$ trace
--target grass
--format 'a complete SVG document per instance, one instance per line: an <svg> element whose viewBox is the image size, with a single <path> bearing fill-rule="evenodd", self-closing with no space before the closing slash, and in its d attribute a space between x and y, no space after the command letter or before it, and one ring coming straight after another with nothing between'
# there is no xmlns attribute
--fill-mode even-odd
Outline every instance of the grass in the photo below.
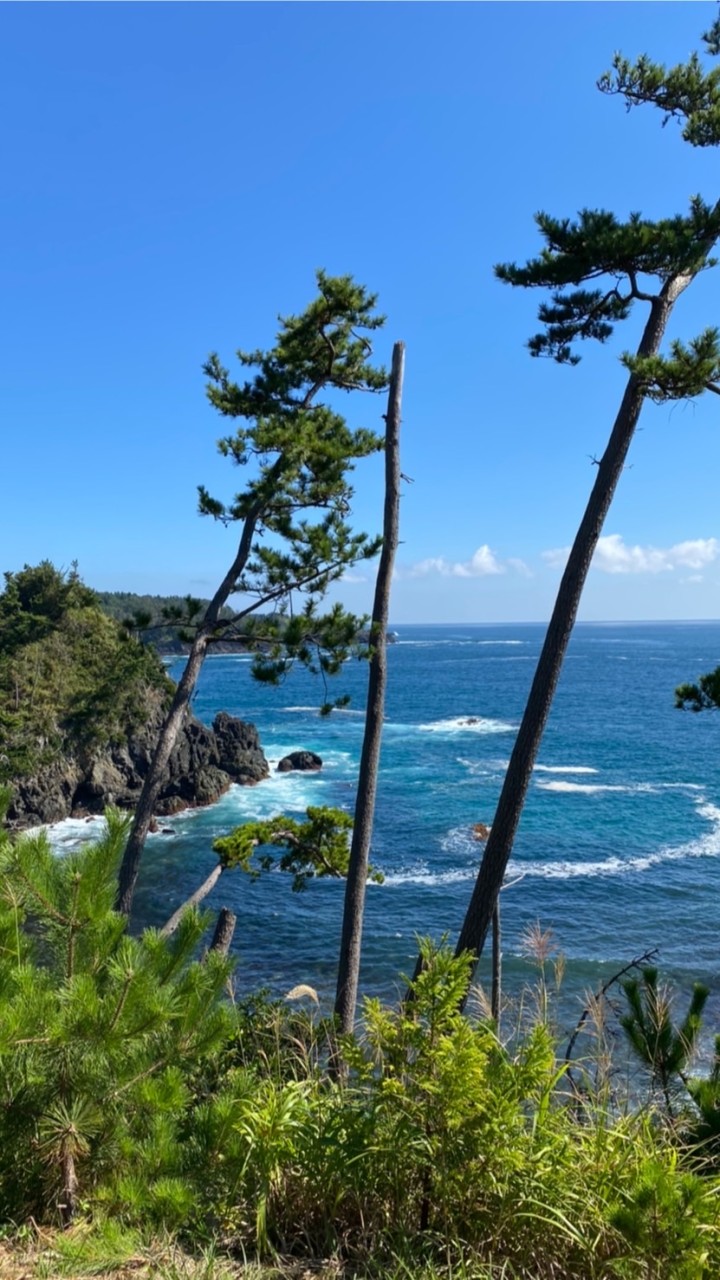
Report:
<svg viewBox="0 0 720 1280"><path fill-rule="evenodd" d="M173 1241L156 1240L145 1243L133 1232L105 1223L101 1228L91 1229L86 1224L65 1232L26 1228L0 1241L0 1280L109 1280L515 1280L506 1266L461 1261L442 1266L425 1266L399 1258L390 1266L379 1270L369 1263L360 1268L347 1266L335 1259L299 1260L278 1257L271 1266L249 1261L239 1262L217 1252L211 1247L193 1255Z"/></svg>

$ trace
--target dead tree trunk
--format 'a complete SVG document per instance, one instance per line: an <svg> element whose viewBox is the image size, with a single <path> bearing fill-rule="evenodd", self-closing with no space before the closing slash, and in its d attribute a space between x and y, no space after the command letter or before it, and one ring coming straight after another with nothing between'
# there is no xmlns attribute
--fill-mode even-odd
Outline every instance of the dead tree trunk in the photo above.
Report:
<svg viewBox="0 0 720 1280"><path fill-rule="evenodd" d="M190 908L202 901L212 890L225 869L224 864L219 862L206 879L192 895L181 904L160 930L161 936L170 936L177 928L184 913Z"/></svg>
<svg viewBox="0 0 720 1280"><path fill-rule="evenodd" d="M505 779L477 878L457 944L457 953L471 951L476 961L481 955L512 849L527 790L574 623L591 560L620 477L644 401L644 391L636 375L630 375L606 450L598 465L596 480L569 556ZM651 309L637 354L647 356L657 353L675 302L690 281L691 275L679 275L667 280L658 296L651 301Z"/></svg>
<svg viewBox="0 0 720 1280"><path fill-rule="evenodd" d="M491 1013L497 1030L499 1033L502 980L501 924L500 899L498 895L492 917L492 974L491 997Z"/></svg>
<svg viewBox="0 0 720 1280"><path fill-rule="evenodd" d="M405 348L402 342L394 343L386 423L385 466L385 493L383 541L376 583L370 637L372 652L369 669L367 706L345 897L335 1008L340 1030L348 1034L353 1030L358 989L364 907L370 848L373 826L387 678L387 635L391 583L399 529L400 467L399 441Z"/></svg>
<svg viewBox="0 0 720 1280"><path fill-rule="evenodd" d="M231 946L236 924L236 915L225 906L220 911L209 950L218 952L222 955L227 955Z"/></svg>

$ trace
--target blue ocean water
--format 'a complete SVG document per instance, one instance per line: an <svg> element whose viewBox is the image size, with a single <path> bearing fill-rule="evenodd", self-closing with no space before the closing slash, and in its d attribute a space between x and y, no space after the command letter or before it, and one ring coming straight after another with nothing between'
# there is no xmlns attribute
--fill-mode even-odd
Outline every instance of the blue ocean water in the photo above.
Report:
<svg viewBox="0 0 720 1280"><path fill-rule="evenodd" d="M535 921L552 930L567 960L566 988L579 994L649 947L659 947L661 967L684 986L699 977L714 985L719 965L720 815L720 722L715 714L694 715L673 709L673 688L720 662L720 623L577 626L574 634L522 819L502 901L506 985L527 974L521 935ZM391 995L414 962L416 933L457 936L483 849L471 835L474 822L490 823L544 633L541 625L467 626L398 626L398 640L389 650L389 683L372 860L386 875L384 886L368 886L362 982L364 992ZM322 773L276 775L254 788L234 788L215 806L168 819L174 835L157 835L148 841L137 899L138 914L148 923L161 923L214 866L211 840L243 820L280 813L301 814L309 803L352 808L363 726L367 665L352 660L333 683L333 693L351 693L351 707L326 719L317 716L324 689L304 672L294 671L278 690L252 682L248 657L230 654L208 658L194 702L195 713L208 722L220 708L255 722L271 764L292 749L309 748L323 756ZM262 984L280 992L305 981L329 997L333 993L344 885L334 881L316 881L303 894L293 894L288 878L273 872L254 883L238 873L224 875L208 903L237 911L238 986L248 991Z"/></svg>

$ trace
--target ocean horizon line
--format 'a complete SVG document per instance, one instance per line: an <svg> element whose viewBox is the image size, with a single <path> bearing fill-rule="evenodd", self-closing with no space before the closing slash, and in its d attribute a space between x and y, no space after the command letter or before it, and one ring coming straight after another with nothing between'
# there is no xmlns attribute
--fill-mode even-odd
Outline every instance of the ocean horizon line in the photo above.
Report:
<svg viewBox="0 0 720 1280"><path fill-rule="evenodd" d="M712 618L664 619L663 618L641 619L609 619L595 620L587 619L579 620L574 624L574 628L589 626L685 626L720 625L720 617ZM446 621L442 622L420 621L391 621L388 627L391 631L403 626L449 628L456 627L485 627L489 628L506 627L523 627L548 626L549 618L540 620L504 621Z"/></svg>

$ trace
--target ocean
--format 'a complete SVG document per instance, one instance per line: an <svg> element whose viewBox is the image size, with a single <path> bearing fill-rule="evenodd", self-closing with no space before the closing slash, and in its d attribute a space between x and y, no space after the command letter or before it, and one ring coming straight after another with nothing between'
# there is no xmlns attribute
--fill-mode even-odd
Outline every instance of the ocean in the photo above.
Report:
<svg viewBox="0 0 720 1280"><path fill-rule="evenodd" d="M716 714L680 712L673 705L674 686L719 664L720 623L577 625L531 784L502 898L504 978L507 991L531 975L522 940L529 925L549 929L567 962L564 989L570 1023L584 996L634 956L657 947L659 967L683 989L699 978L718 988L713 1004L720 1023L720 722ZM542 625L507 625L397 625L397 641L389 649L389 678L372 861L386 875L383 886L368 885L361 991L392 998L415 963L416 934L456 939L483 849L472 836L474 822L490 823L544 633ZM220 708L255 723L273 772L257 788L233 788L217 805L164 820L173 833L153 835L147 844L136 903L141 921L160 925L215 865L211 841L243 821L282 813L301 816L307 805L332 805L352 810L363 727L367 666L353 659L332 682L331 696L350 693L350 707L321 719L317 711L326 694L319 682L298 669L276 690L253 682L245 655L218 655L207 659L195 698L194 712L208 722ZM273 871L253 883L239 872L224 875L207 905L231 907L239 916L235 939L240 993L264 987L280 994L301 981L316 988L326 1009L332 1005L344 886L340 881L314 881L303 894L292 893L289 878ZM277 774L273 767L285 753L304 747L320 753L324 766L319 774ZM83 824L67 822L54 830L59 846L76 839ZM169 670L177 677L182 659Z"/></svg>

